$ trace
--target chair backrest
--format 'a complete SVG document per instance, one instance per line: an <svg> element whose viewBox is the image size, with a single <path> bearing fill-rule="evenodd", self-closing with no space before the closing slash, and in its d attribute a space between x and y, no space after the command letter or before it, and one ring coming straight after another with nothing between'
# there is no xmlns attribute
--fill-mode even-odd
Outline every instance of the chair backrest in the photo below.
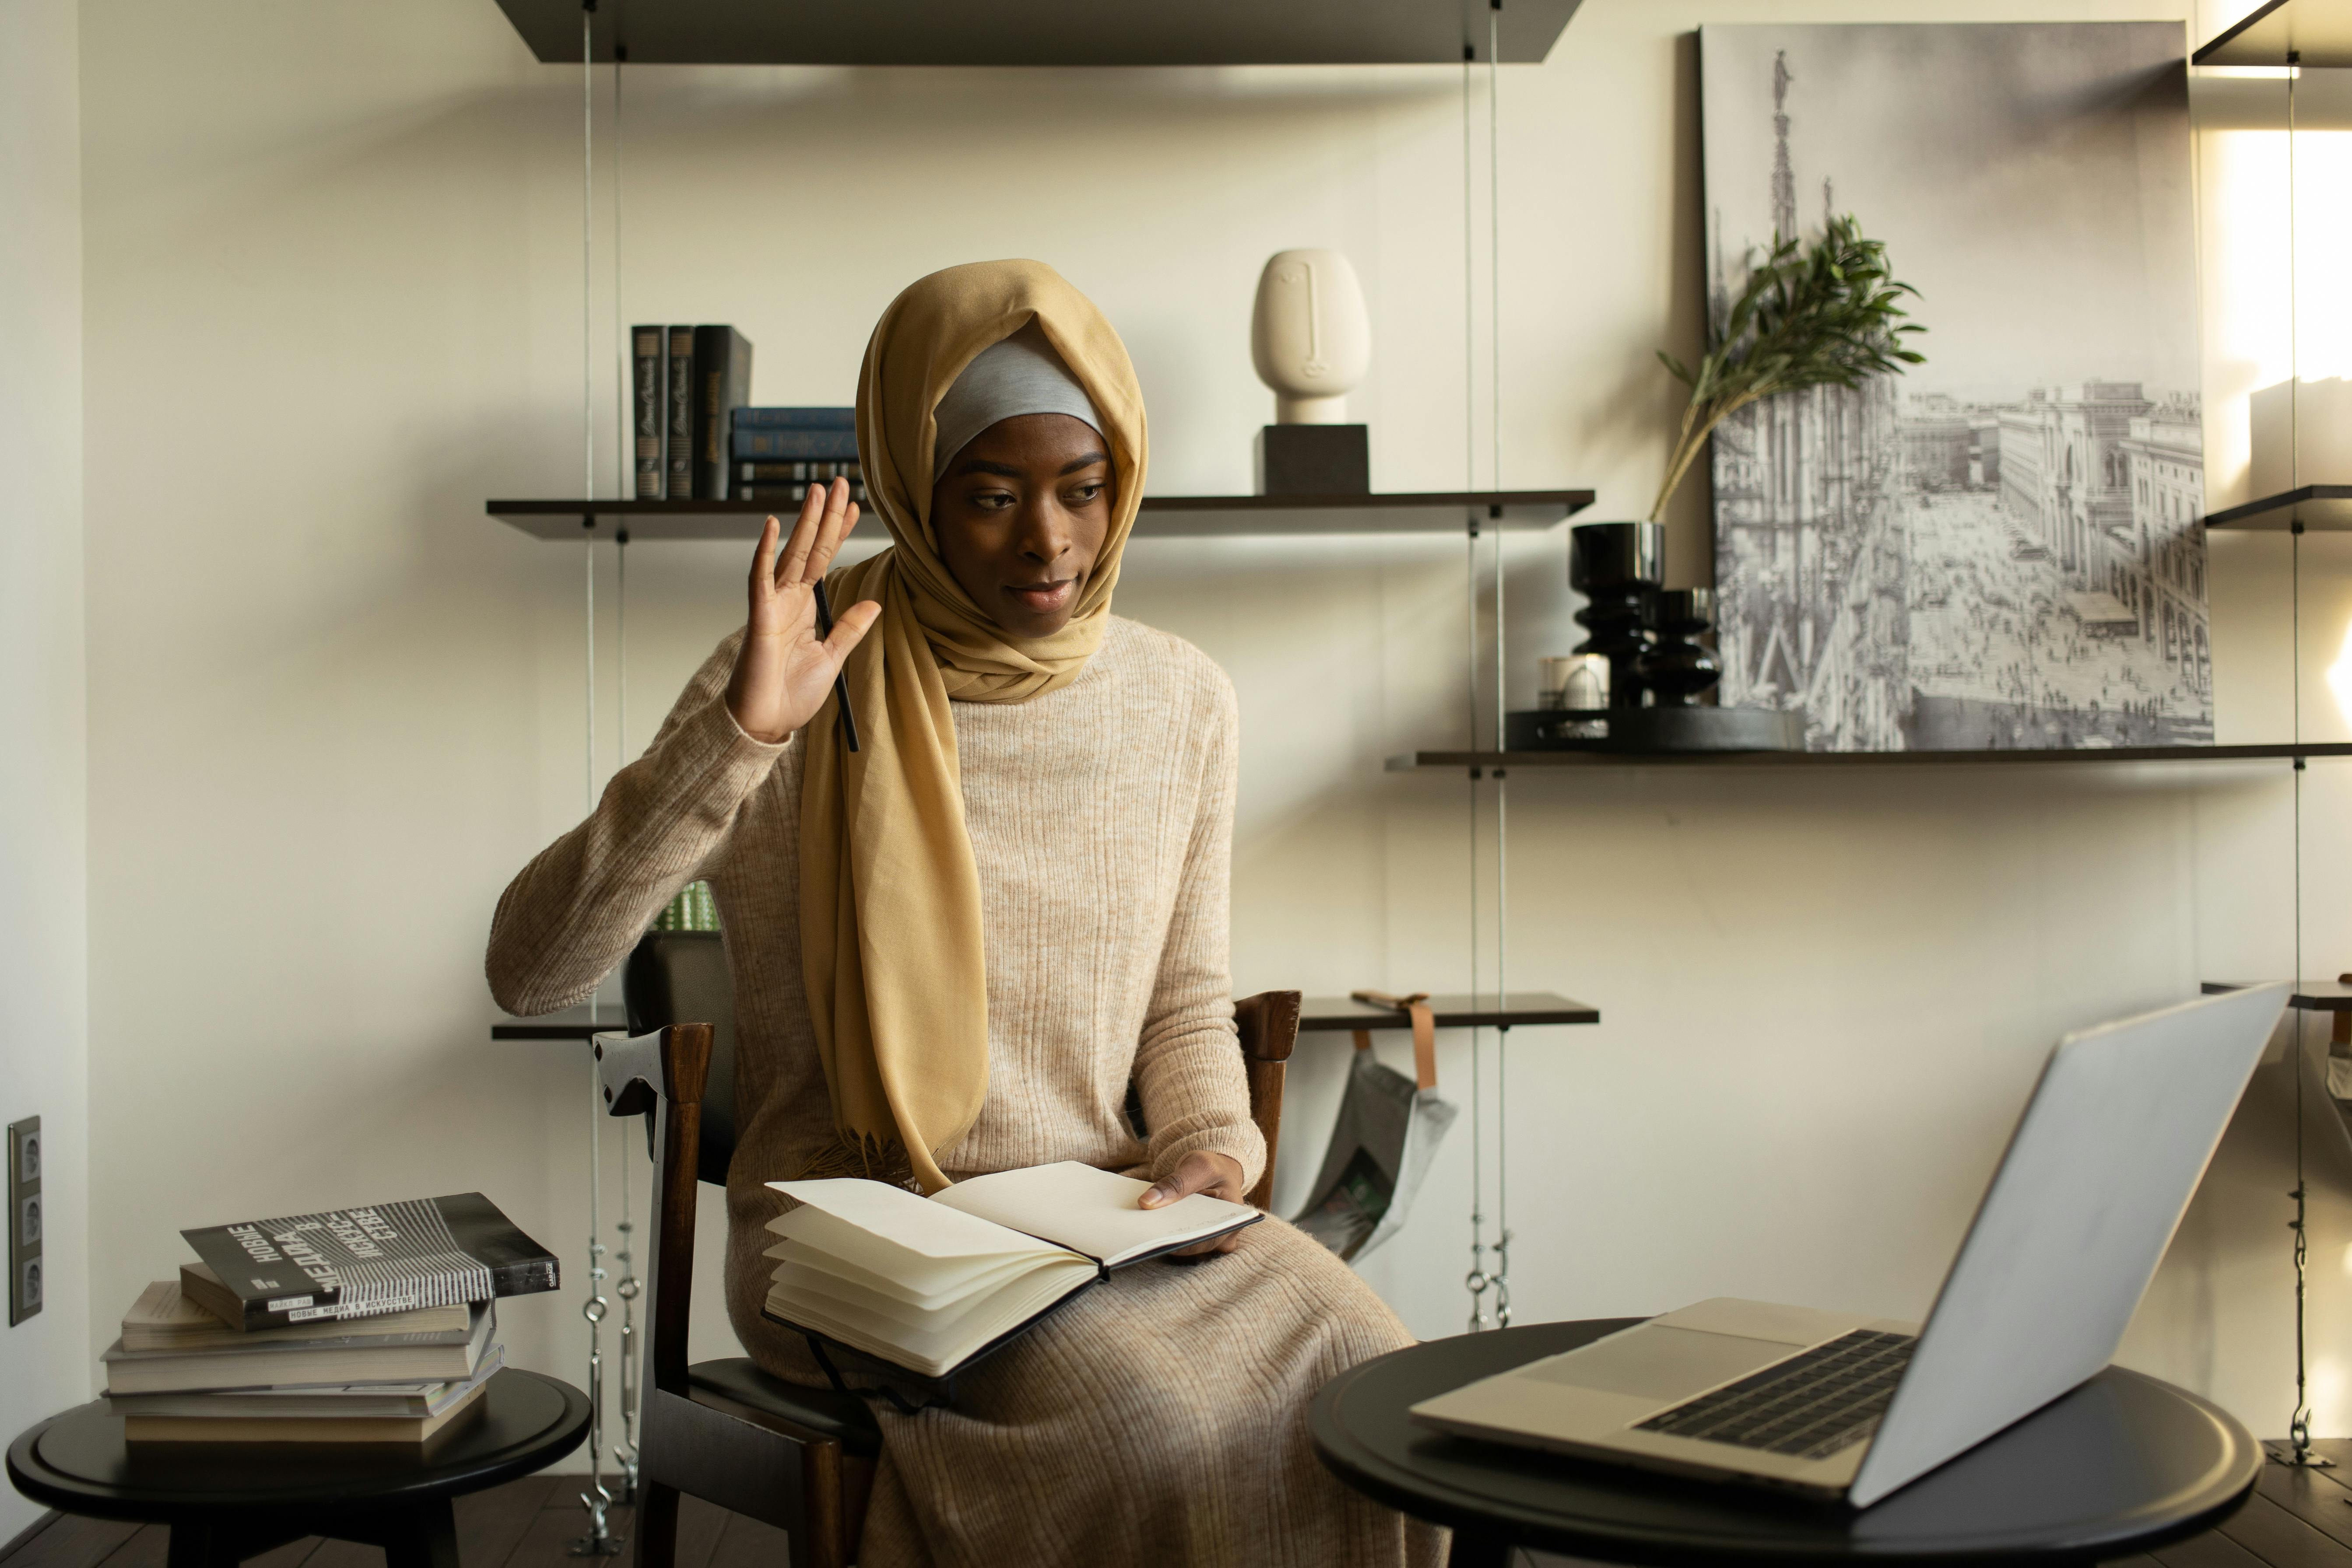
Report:
<svg viewBox="0 0 2352 1568"><path fill-rule="evenodd" d="M623 966L623 994L629 1034L642 1037L680 1022L708 1023L711 1032L707 1082L702 1090L696 1169L700 1180L724 1185L736 1142L734 990L720 932L653 930L642 938ZM1262 1209L1270 1204L1286 1064L1297 1039L1302 995L1297 991L1269 991L1235 1001L1235 1024L1248 1083L1252 1114L1265 1141L1265 1172L1246 1201Z"/></svg>
<svg viewBox="0 0 2352 1568"><path fill-rule="evenodd" d="M712 1030L708 1080L703 1091L697 1172L700 1180L724 1185L737 1137L734 1067L736 1045L734 991L720 933L705 931L652 931L642 937L623 968L623 994L629 1035L641 1037L679 1022L709 1023Z"/></svg>

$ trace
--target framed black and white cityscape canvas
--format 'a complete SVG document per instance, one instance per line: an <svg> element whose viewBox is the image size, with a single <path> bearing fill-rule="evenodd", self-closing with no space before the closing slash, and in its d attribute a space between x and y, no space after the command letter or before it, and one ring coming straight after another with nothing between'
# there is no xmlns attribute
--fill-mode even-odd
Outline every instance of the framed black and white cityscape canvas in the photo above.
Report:
<svg viewBox="0 0 2352 1568"><path fill-rule="evenodd" d="M1819 387L1751 405L1716 431L1712 464L1723 703L1800 710L1811 750L2133 747L2212 740L2190 145L2183 28L2178 23L1709 26L1700 34L1707 285L1717 322L1777 232L1818 240L1826 215L1851 213L1922 298L1910 303L1927 363L1853 390Z"/></svg>

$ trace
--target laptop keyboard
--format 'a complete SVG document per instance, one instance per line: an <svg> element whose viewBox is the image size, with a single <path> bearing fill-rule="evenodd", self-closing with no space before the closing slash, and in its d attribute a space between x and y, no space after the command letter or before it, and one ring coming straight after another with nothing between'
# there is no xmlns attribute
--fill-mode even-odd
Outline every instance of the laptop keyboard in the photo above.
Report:
<svg viewBox="0 0 2352 1568"><path fill-rule="evenodd" d="M1822 1459L1871 1436L1888 1405L1916 1342L1913 1336L1860 1329L1654 1415L1635 1428L1809 1459Z"/></svg>

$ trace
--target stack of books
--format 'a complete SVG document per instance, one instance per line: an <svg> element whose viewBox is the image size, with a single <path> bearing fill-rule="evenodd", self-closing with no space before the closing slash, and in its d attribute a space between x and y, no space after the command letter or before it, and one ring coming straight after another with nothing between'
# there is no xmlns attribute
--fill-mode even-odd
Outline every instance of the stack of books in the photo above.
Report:
<svg viewBox="0 0 2352 1568"><path fill-rule="evenodd" d="M131 1442L424 1443L479 1412L488 1384L503 1363L492 1298L556 1289L557 1261L477 1193L184 1231L199 1259L182 1265L178 1279L152 1282L122 1318L121 1339L103 1354L108 1402Z"/></svg>
<svg viewBox="0 0 2352 1568"><path fill-rule="evenodd" d="M854 407L746 406L733 410L730 447L731 493L735 498L799 503L811 482L828 483L836 477L848 479L851 500L864 506L866 498L858 456Z"/></svg>
<svg viewBox="0 0 2352 1568"><path fill-rule="evenodd" d="M729 493L729 441L731 414L749 402L753 345L730 324L695 326L641 325L632 328L634 489L635 499L725 499Z"/></svg>

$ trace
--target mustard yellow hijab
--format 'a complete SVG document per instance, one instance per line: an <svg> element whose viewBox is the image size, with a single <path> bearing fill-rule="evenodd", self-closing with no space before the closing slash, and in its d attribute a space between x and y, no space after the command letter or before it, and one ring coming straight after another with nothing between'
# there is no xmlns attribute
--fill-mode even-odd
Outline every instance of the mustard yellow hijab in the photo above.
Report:
<svg viewBox="0 0 2352 1568"><path fill-rule="evenodd" d="M950 268L912 283L882 314L865 355L856 399L858 444L868 496L894 542L871 559L831 574L827 591L835 608L872 599L883 613L844 669L863 748L854 754L842 748L832 702L807 727L799 828L803 961L809 1008L840 1139L804 1174L860 1174L914 1183L928 1194L950 1184L936 1162L976 1121L988 1088L988 1018L978 875L963 815L951 701L1022 702L1075 680L1103 639L1122 551L1139 509L1148 457L1144 406L1126 348L1097 308L1046 265L1009 259ZM1046 638L1013 639L971 601L941 560L929 515L938 404L975 356L1034 321L1101 414L1116 474L1116 508L1102 552L1067 626Z"/></svg>

